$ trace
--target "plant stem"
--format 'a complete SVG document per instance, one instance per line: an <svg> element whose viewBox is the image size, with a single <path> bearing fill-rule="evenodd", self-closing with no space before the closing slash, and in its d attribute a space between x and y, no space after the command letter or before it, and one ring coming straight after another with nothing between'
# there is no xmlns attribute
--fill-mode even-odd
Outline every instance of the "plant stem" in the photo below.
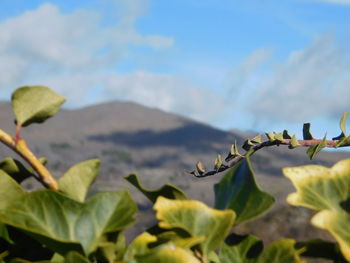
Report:
<svg viewBox="0 0 350 263"><path fill-rule="evenodd" d="M281 141L277 141L279 140L272 141L268 140L261 143L255 145L251 147L249 151L242 155L232 156L229 155L225 160L226 160L227 164L223 164L219 169L205 172L206 173L190 172L196 177L204 177L211 176L224 171L232 167L244 159L245 159L248 154L251 155L255 153L257 151L265 147L275 146L282 145L286 145L291 146L292 144L292 140L290 139L284 139ZM299 145L297 146L307 147L319 144L324 141L321 139L312 139L310 140L299 140L297 141ZM326 140L326 147L329 148L337 148L336 144L340 141L337 140Z"/></svg>
<svg viewBox="0 0 350 263"><path fill-rule="evenodd" d="M50 189L58 191L59 190L57 182L51 174L47 169L38 159L32 152L29 148L25 140L20 137L19 133L19 129L17 127L16 131L16 135L15 140L7 133L0 129L0 141L21 156L36 172L38 176L37 179L46 187Z"/></svg>

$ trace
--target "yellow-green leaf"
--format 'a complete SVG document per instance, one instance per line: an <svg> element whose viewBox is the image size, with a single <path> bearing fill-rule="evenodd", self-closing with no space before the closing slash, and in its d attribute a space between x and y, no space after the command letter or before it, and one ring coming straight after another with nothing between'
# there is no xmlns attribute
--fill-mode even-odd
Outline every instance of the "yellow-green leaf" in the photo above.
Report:
<svg viewBox="0 0 350 263"><path fill-rule="evenodd" d="M193 254L190 250L186 250L182 248L176 246L170 243L166 243L166 244L160 246L153 249L152 249L151 253L144 255L140 256L136 256L134 260L128 262L143 263L198 263L202 262L198 260Z"/></svg>
<svg viewBox="0 0 350 263"><path fill-rule="evenodd" d="M186 200L171 200L160 196L154 206L156 213L156 217L160 221L159 226L166 229L179 228L183 229L193 237L198 237L202 236L206 238L200 245L203 254L207 256L209 252L221 245L221 244L233 225L235 214L232 210L218 210L207 207L206 205L198 201Z"/></svg>
<svg viewBox="0 0 350 263"><path fill-rule="evenodd" d="M53 116L57 113L61 105L65 102L65 98L57 94L50 89L44 86L25 86L17 89L12 95L12 106L17 122L23 126L27 126L32 123L40 123Z"/></svg>
<svg viewBox="0 0 350 263"><path fill-rule="evenodd" d="M298 167L284 168L283 171L284 175L291 180L296 189L296 192L289 195L287 200L291 205L301 206L316 210L330 209L331 210L344 210L339 203L346 201L350 196L350 158L337 163L331 168L318 165L309 165Z"/></svg>
<svg viewBox="0 0 350 263"><path fill-rule="evenodd" d="M323 210L315 215L312 219L311 223L318 227L329 231L335 238L339 244L342 253L347 260L350 261L350 216L347 212L341 211Z"/></svg>
<svg viewBox="0 0 350 263"><path fill-rule="evenodd" d="M258 258L259 259L255 262L258 263L304 263L305 261L300 258L300 255L303 251L303 249L296 249L295 246L295 240L289 239L282 239L277 241L276 241L269 245L262 253Z"/></svg>
<svg viewBox="0 0 350 263"><path fill-rule="evenodd" d="M314 145L310 146L307 151L308 157L309 155L310 160L312 160L314 156L318 153L324 148L327 146L326 137L325 135L321 143Z"/></svg>

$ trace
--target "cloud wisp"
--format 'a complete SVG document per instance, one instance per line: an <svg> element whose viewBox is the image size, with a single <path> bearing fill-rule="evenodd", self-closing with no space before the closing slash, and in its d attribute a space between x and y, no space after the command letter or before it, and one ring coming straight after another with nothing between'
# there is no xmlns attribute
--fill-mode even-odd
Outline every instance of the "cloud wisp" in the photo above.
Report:
<svg viewBox="0 0 350 263"><path fill-rule="evenodd" d="M349 103L350 95L349 91L350 81L350 77L348 73L350 69L350 50L347 48L343 48L337 44L335 37L329 34L325 34L318 38L309 46L303 50L292 52L289 56L286 62L279 66L271 78L266 80L259 89L252 93L252 98L247 105L252 114L266 120L285 121L292 121L299 122L322 116L327 117L340 116L342 112L349 111Z"/></svg>

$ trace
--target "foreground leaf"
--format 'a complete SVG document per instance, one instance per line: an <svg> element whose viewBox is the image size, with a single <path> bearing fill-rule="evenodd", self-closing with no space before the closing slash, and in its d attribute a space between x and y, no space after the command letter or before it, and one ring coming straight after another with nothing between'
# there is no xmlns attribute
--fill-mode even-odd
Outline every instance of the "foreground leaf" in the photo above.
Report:
<svg viewBox="0 0 350 263"><path fill-rule="evenodd" d="M300 258L300 255L303 251L303 249L296 249L295 246L295 241L291 239L282 239L277 241L276 241L269 245L258 258L257 263L304 263L305 261Z"/></svg>
<svg viewBox="0 0 350 263"><path fill-rule="evenodd" d="M16 182L20 183L26 179L30 177L34 177L35 175L28 169L19 161L15 159L11 158L6 158L0 162L0 170L2 170L12 177Z"/></svg>
<svg viewBox="0 0 350 263"><path fill-rule="evenodd" d="M350 158L339 162L331 168L318 165L308 165L299 167L285 168L283 170L284 175L291 180L297 191L289 195L287 199L288 203L297 206L301 206L316 210L322 210L326 209L343 211L341 203L349 199L350 195Z"/></svg>
<svg viewBox="0 0 350 263"><path fill-rule="evenodd" d="M312 219L311 223L318 227L329 231L337 241L339 243L341 251L346 259L350 262L350 214L342 211L323 210L315 215Z"/></svg>
<svg viewBox="0 0 350 263"><path fill-rule="evenodd" d="M57 113L61 105L65 102L65 98L55 93L55 92L44 86L25 86L17 89L12 95L12 106L17 122L23 126L27 126L33 123L40 123L53 116Z"/></svg>
<svg viewBox="0 0 350 263"><path fill-rule="evenodd" d="M10 205L12 206L12 203L19 199L23 196L25 195L25 193L21 187L15 180L2 170L0 170L0 211L5 209L6 207Z"/></svg>
<svg viewBox="0 0 350 263"><path fill-rule="evenodd" d="M55 251L62 253L69 245L80 244L87 256L95 250L101 237L106 234L122 230L134 221L133 216L136 211L136 206L127 191L97 193L84 203L77 202L63 195L53 191L44 190L31 193L10 204L13 204L0 214L0 221L7 224L23 230L27 232L40 242L44 242L45 245ZM62 250L58 251L57 243L63 243Z"/></svg>
<svg viewBox="0 0 350 263"><path fill-rule="evenodd" d="M85 161L75 165L66 172L58 181L59 189L68 196L77 201L83 202L88 192L89 188L96 178L99 173L100 167L100 161L96 159Z"/></svg>
<svg viewBox="0 0 350 263"><path fill-rule="evenodd" d="M168 184L166 184L160 188L155 190L150 190L143 187L140 182L136 174L131 174L129 175L124 178L139 190L153 203L155 203L158 197L161 196L171 199L186 200L188 199L185 194L181 189L174 185Z"/></svg>
<svg viewBox="0 0 350 263"><path fill-rule="evenodd" d="M232 233L226 240L220 251L219 257L221 263L245 263L256 262L256 260L263 248L262 241L256 237L251 235L241 236L236 235Z"/></svg>
<svg viewBox="0 0 350 263"><path fill-rule="evenodd" d="M138 263L198 263L202 262L198 260L193 254L190 250L186 250L175 246L176 245L170 244L165 244L160 246L153 249L152 249L151 253L145 255L139 256L135 256L135 261L131 261L133 262Z"/></svg>
<svg viewBox="0 0 350 263"><path fill-rule="evenodd" d="M300 255L303 251L303 249L295 249L295 241L291 239L282 239L274 242L270 244L267 248L263 250L262 243L260 240L253 236L246 236L245 238L236 244L228 245L230 244L225 244L220 251L220 255L221 263L301 263L305 262L300 258Z"/></svg>
<svg viewBox="0 0 350 263"><path fill-rule="evenodd" d="M156 217L160 221L159 226L166 229L179 228L183 229L193 237L205 237L205 240L200 245L203 254L207 256L209 252L217 248L221 244L233 225L235 214L232 210L225 210L223 211L210 208L198 201L186 200L171 200L160 196L154 206L156 213Z"/></svg>
<svg viewBox="0 0 350 263"><path fill-rule="evenodd" d="M231 209L236 212L237 217L234 225L254 219L269 209L274 203L274 198L270 195L260 189L256 182L254 172L249 158L247 158L230 169L221 180L219 183L214 186L215 198L215 208L220 209Z"/></svg>

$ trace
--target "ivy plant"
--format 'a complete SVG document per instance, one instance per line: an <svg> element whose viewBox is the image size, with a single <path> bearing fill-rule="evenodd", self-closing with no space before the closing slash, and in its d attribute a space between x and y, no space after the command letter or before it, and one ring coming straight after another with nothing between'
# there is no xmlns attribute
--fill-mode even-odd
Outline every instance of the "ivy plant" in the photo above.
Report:
<svg viewBox="0 0 350 263"><path fill-rule="evenodd" d="M47 160L36 157L21 134L21 129L34 123L41 123L56 114L66 99L44 86L26 86L17 89L12 96L12 105L15 117L16 133L12 136L0 129L0 142L18 154L24 162L11 158L6 158L0 162L0 262L21 263L33 262L70 263L106 262L111 263L193 263L272 263L307 262L308 257L328 259L334 262L350 262L350 159L339 162L331 168L315 165L287 168L283 170L285 176L294 184L296 191L288 196L287 201L292 205L305 207L314 210L316 214L311 220L312 224L331 233L337 242L314 240L300 242L292 239L282 239L265 246L260 238L249 234L239 235L235 232L237 225L257 218L267 212L274 204L274 198L259 186L250 159L256 151L268 146L285 145L292 149L303 146L308 147L307 153L311 159L325 147L344 147L350 145L350 136L346 135L346 123L347 113L343 115L340 122L341 134L331 140L324 139L314 139L311 134L309 124L304 125L304 138L300 140L285 131L278 133L273 132L247 140L242 147L245 152L240 154L236 143L233 144L227 158L223 161L220 155L215 159L213 170L207 171L203 164L199 162L192 174L200 178L226 172L214 187L215 199L214 207L209 207L200 201L189 200L184 191L175 185L167 184L158 189L146 189L134 173L124 178L145 195L153 205L157 224L152 226L127 244L125 232L135 221L138 208L127 190L89 194L90 187L99 175L100 161L93 159L76 164L56 180L45 166ZM43 189L28 192L20 185L30 176L42 183Z"/></svg>

